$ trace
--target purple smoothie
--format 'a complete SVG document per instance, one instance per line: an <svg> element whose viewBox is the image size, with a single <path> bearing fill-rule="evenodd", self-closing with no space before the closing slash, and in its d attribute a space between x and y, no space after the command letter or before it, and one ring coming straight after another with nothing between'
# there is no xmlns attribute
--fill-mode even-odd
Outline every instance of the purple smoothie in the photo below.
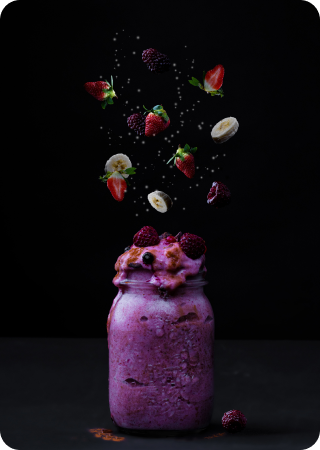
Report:
<svg viewBox="0 0 320 450"><path fill-rule="evenodd" d="M187 431L203 429L209 425L213 407L213 356L214 324L212 308L202 289L206 283L204 276L206 272L204 255L194 260L187 257L181 249L178 242L171 243L161 240L159 245L141 248L134 245L126 252L118 258L116 265L117 274L112 282L120 289L111 308L108 320L109 372L109 401L112 418L118 426L127 430L166 430ZM146 252L152 253L154 257L152 264L144 264L142 257Z"/></svg>

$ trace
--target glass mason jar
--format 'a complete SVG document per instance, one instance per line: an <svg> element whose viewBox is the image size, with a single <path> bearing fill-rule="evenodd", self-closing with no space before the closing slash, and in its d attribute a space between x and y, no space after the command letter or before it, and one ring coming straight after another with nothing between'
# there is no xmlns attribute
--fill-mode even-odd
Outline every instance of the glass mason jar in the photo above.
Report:
<svg viewBox="0 0 320 450"><path fill-rule="evenodd" d="M201 431L209 425L212 416L214 387L213 366L214 321L212 308L202 288L208 282L203 279L191 278L168 295L161 291L154 285L142 281L126 280L122 283L117 296L114 300L108 319L109 375L109 402L112 419L121 431L132 434L153 435L171 435Z"/></svg>

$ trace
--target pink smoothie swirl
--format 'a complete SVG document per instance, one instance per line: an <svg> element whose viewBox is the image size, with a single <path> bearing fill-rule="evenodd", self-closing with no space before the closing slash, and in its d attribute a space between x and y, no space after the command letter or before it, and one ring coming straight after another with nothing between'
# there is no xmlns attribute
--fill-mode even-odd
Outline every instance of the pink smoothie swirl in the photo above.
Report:
<svg viewBox="0 0 320 450"><path fill-rule="evenodd" d="M181 249L179 242L171 243L164 239L157 245L145 247L139 247L132 245L130 249L118 257L115 267L117 273L113 280L114 285L119 287L133 277L133 271L139 272L141 282L145 277L145 281L169 292L174 290L186 281L187 277L191 277L200 273L204 276L206 272L205 263L205 254L196 259L189 258ZM145 264L143 257L144 253L149 253L153 255L153 260L151 264ZM150 272L147 276L142 275L144 269ZM134 280L137 280L137 273Z"/></svg>

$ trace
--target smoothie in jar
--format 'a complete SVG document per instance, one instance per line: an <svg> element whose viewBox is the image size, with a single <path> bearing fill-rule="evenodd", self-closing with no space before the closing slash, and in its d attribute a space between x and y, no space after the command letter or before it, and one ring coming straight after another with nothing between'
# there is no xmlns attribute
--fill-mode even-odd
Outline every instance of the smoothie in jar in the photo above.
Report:
<svg viewBox="0 0 320 450"><path fill-rule="evenodd" d="M117 273L113 281L119 290L111 308L108 319L109 373L109 398L111 417L118 427L126 432L146 434L154 432L189 432L202 430L209 425L213 407L213 354L214 324L212 308L202 289L206 282L205 254L206 248L204 242L200 237L187 233L174 237L166 233L159 237L153 227L145 227L134 236L133 245L120 255L115 266Z"/></svg>

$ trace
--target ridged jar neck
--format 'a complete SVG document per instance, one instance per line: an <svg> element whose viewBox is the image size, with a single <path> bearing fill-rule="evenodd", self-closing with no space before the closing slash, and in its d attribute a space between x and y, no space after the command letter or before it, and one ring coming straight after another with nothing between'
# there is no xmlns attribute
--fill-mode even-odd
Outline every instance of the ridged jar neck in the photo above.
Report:
<svg viewBox="0 0 320 450"><path fill-rule="evenodd" d="M147 289L152 288L156 288L158 287L153 284L145 281L127 280L123 280L120 284L120 286L136 287L140 289L146 288ZM201 279L203 280L189 280L179 286L178 288L184 287L185 288L198 288L204 286L208 284L207 280Z"/></svg>

